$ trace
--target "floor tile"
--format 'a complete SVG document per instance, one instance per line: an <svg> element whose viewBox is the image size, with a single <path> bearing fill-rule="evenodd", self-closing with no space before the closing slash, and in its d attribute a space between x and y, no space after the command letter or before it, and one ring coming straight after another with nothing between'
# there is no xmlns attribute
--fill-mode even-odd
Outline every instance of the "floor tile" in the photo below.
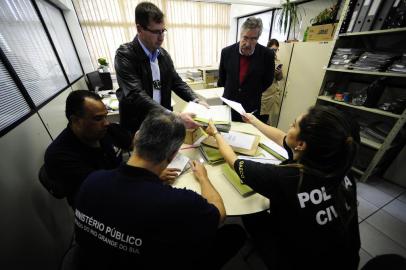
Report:
<svg viewBox="0 0 406 270"><path fill-rule="evenodd" d="M406 225L406 202L402 202L401 200L397 199L387 204L389 205L384 206L383 209L384 210L393 216L405 223L405 227Z"/></svg>
<svg viewBox="0 0 406 270"><path fill-rule="evenodd" d="M406 203L406 192L405 192L396 199L398 199L403 202Z"/></svg>
<svg viewBox="0 0 406 270"><path fill-rule="evenodd" d="M380 182L379 180L375 186L378 190L382 191L393 197L396 197L405 191L405 189L397 185L381 179Z"/></svg>
<svg viewBox="0 0 406 270"><path fill-rule="evenodd" d="M376 212L379 208L366 200L359 196L357 196L358 203L358 216L362 219L364 219L371 215L372 213Z"/></svg>
<svg viewBox="0 0 406 270"><path fill-rule="evenodd" d="M370 254L363 249L361 247L360 251L359 256L360 254L360 261L358 269L360 269L373 257Z"/></svg>
<svg viewBox="0 0 406 270"><path fill-rule="evenodd" d="M382 207L389 202L394 199L394 197L389 195L386 193L367 183L363 183L359 182L357 184L357 194L360 198L361 197L379 208Z"/></svg>
<svg viewBox="0 0 406 270"><path fill-rule="evenodd" d="M368 223L364 221L360 225L361 244L362 248L372 256L378 256L376 255L386 254L390 253L399 254L406 257L406 249L381 232L373 226Z"/></svg>
<svg viewBox="0 0 406 270"><path fill-rule="evenodd" d="M402 246L406 249L406 223L405 223L391 215L387 212L383 210L379 210L377 213L366 219L366 222L370 224L390 238Z"/></svg>

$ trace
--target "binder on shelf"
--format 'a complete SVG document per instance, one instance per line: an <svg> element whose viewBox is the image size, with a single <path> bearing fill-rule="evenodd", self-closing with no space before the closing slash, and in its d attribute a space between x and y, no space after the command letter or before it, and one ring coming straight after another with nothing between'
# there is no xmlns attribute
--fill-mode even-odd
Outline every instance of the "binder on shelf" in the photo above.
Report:
<svg viewBox="0 0 406 270"><path fill-rule="evenodd" d="M374 22L376 17L378 17L378 11L383 1L384 0L374 0L371 5L363 24L361 28L361 31L368 31L372 28L373 22Z"/></svg>
<svg viewBox="0 0 406 270"><path fill-rule="evenodd" d="M382 4L380 10L378 11L378 15L373 24L372 29L373 30L379 30L383 29L384 23L389 14L396 0L384 0Z"/></svg>
<svg viewBox="0 0 406 270"><path fill-rule="evenodd" d="M352 16L357 0L350 0L350 2L343 21L341 25L340 32L338 33L345 33L348 27L351 20Z"/></svg>
<svg viewBox="0 0 406 270"><path fill-rule="evenodd" d="M372 0L364 0L362 7L360 9L357 20L356 21L353 30L353 32L360 32L363 24L366 19L368 13L371 5L372 4Z"/></svg>
<svg viewBox="0 0 406 270"><path fill-rule="evenodd" d="M255 193L255 192L252 188L247 185L243 183L235 171L227 164L223 164L221 167L224 176L243 197L246 197L251 195Z"/></svg>
<svg viewBox="0 0 406 270"><path fill-rule="evenodd" d="M361 8L364 1L365 0L358 0L356 4L355 5L354 9L352 13L352 16L347 29L347 32L353 32L354 27L357 20L358 16L359 13Z"/></svg>

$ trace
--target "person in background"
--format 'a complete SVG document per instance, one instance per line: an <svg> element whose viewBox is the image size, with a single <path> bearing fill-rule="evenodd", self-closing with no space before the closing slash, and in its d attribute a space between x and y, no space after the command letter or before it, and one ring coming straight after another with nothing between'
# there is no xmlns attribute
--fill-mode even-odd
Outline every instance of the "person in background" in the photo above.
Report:
<svg viewBox="0 0 406 270"><path fill-rule="evenodd" d="M78 194L75 215L75 231L80 257L76 259L81 269L218 269L240 249L245 240L245 231L238 225L227 225L217 228L225 220L226 212L222 199L209 180L205 167L197 161L191 161L192 170L201 188L201 195L189 190L173 188L160 180L159 176L176 155L185 138L185 127L180 118L169 112L151 111L135 135L133 152L127 163L114 170L103 170L92 173L84 182Z"/></svg>
<svg viewBox="0 0 406 270"><path fill-rule="evenodd" d="M132 138L130 133L116 124L112 124L106 119L107 115L107 110L100 97L96 93L85 90L78 90L70 93L67 98L65 113L68 120L68 125L47 148L44 158L44 168L48 179L56 189L52 190L58 192L58 197L66 197L70 206L74 208L74 197L81 184L88 175L95 170L104 169L112 169L118 167L122 161L122 156L113 148L116 147L126 150L132 149ZM161 178L164 180L173 180L177 175L177 170L168 168L162 172Z"/></svg>
<svg viewBox="0 0 406 270"><path fill-rule="evenodd" d="M260 18L250 17L241 25L241 32L239 42L227 47L222 50L219 68L219 72L218 87L224 87L224 93L222 97L241 103L246 112L252 112L259 116L261 103L261 95L273 82L275 66L274 59L274 53L262 45L258 44L258 40L262 32L262 21ZM233 110L232 113L232 121L242 121L241 116Z"/></svg>
<svg viewBox="0 0 406 270"><path fill-rule="evenodd" d="M179 76L175 69L171 58L168 52L161 47L167 30L165 27L164 15L158 7L149 2L140 2L135 9L135 18L137 34L133 41L123 44L117 49L115 59L115 67L118 83L120 88L117 92L117 96L119 100L120 122L123 126L133 133L138 129L144 119L152 109L159 109L163 112L167 110L172 110L171 103L171 92L172 90L181 98L187 102L192 101L196 102L208 107L207 103L199 100L197 96L191 89ZM187 128L195 128L200 125L192 119L193 114L187 113L179 113Z"/></svg>
<svg viewBox="0 0 406 270"><path fill-rule="evenodd" d="M274 39L270 39L267 45L267 47L274 51L275 55L275 67L274 80L270 87L262 94L261 105L261 109L259 118L262 122L270 124L272 126L276 127L281 104L281 91L279 83L283 78L282 68L282 64L277 56L277 52L279 51L279 44L278 40Z"/></svg>
<svg viewBox="0 0 406 270"><path fill-rule="evenodd" d="M263 123L251 114L244 114L245 121L251 124L269 138L285 148L290 157L279 165L263 164L252 161L238 159L232 149L225 141L211 122L206 133L215 137L221 153L227 162L236 172L242 181L255 191L270 199L270 212L264 212L243 218L244 226L251 236L262 258L269 269L357 269L359 261L360 240L358 222L356 192L356 182L348 175L359 145L359 127L334 107L316 106L295 119L287 133Z"/></svg>

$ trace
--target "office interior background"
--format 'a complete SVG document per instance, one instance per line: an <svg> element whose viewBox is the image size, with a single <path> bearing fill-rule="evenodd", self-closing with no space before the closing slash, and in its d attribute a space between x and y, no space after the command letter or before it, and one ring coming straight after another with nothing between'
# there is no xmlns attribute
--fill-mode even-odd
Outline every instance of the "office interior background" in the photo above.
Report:
<svg viewBox="0 0 406 270"><path fill-rule="evenodd" d="M114 84L114 54L120 44L131 41L136 34L134 19L134 9L139 0L1 0L0 5L0 153L0 193L1 269L57 269L64 254L70 244L73 231L73 213L65 200L58 200L51 196L38 180L38 172L43 162L43 156L47 147L68 124L64 114L65 99L71 91L88 88L85 79L86 74L98 69L100 56L107 59ZM258 42L265 46L270 38L277 38L280 43L279 57L283 64L284 79L282 83L283 95L282 105L278 114L278 127L286 131L294 117L316 103L328 103L323 97L324 90L329 81L346 73L335 72L329 65L334 50L340 47L356 46L361 42L366 49L379 48L389 50L398 46L399 42L404 41L405 27L386 35L382 31L376 41L374 35L359 36L340 34L337 26L327 40L304 41L315 17L338 2L339 8L336 19L341 23L343 19L343 9L348 1L325 0L296 1L301 12L301 19L286 32L279 28L278 23L283 0L225 0L203 1L161 0L153 1L166 15L166 26L168 30L163 47L169 51L179 72L197 91L209 87L208 83L188 79L188 74L210 67L218 67L221 49L238 41L240 24L249 16L261 17L265 28ZM380 114L375 111L369 116L367 110L359 113L367 118L377 119L389 123L396 132L388 133L393 137L388 143L385 139L378 144L365 139L359 163L361 168L359 187L359 217L362 243L361 265L374 256L386 253L395 253L406 257L406 171L405 167L406 153L404 133L405 110L397 116ZM231 269L260 269L260 263L255 261L255 254L249 259L242 255L225 267ZM405 75L391 78L399 96L406 97ZM176 106L181 107L183 102L174 96ZM356 108L349 107L350 112L357 114ZM360 72L360 76L376 76Z"/></svg>

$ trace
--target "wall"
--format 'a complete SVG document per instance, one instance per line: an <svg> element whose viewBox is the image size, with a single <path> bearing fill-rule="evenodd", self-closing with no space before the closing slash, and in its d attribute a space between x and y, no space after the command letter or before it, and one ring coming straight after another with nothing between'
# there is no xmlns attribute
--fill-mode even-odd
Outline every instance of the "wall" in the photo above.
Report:
<svg viewBox="0 0 406 270"><path fill-rule="evenodd" d="M52 270L59 269L61 260L71 241L73 233L73 212L64 199L60 200L53 198L38 181L38 172L43 163L43 156L47 147L56 136L66 127L67 121L64 115L65 101L67 96L72 89L87 89L83 78L67 89L29 118L5 135L0 138L0 151L2 155L0 162L0 211L1 215L0 222L1 239L0 244L0 269L33 269ZM66 19L83 66L86 72L92 71L93 67L72 5L71 0L53 0L52 2L63 8Z"/></svg>

